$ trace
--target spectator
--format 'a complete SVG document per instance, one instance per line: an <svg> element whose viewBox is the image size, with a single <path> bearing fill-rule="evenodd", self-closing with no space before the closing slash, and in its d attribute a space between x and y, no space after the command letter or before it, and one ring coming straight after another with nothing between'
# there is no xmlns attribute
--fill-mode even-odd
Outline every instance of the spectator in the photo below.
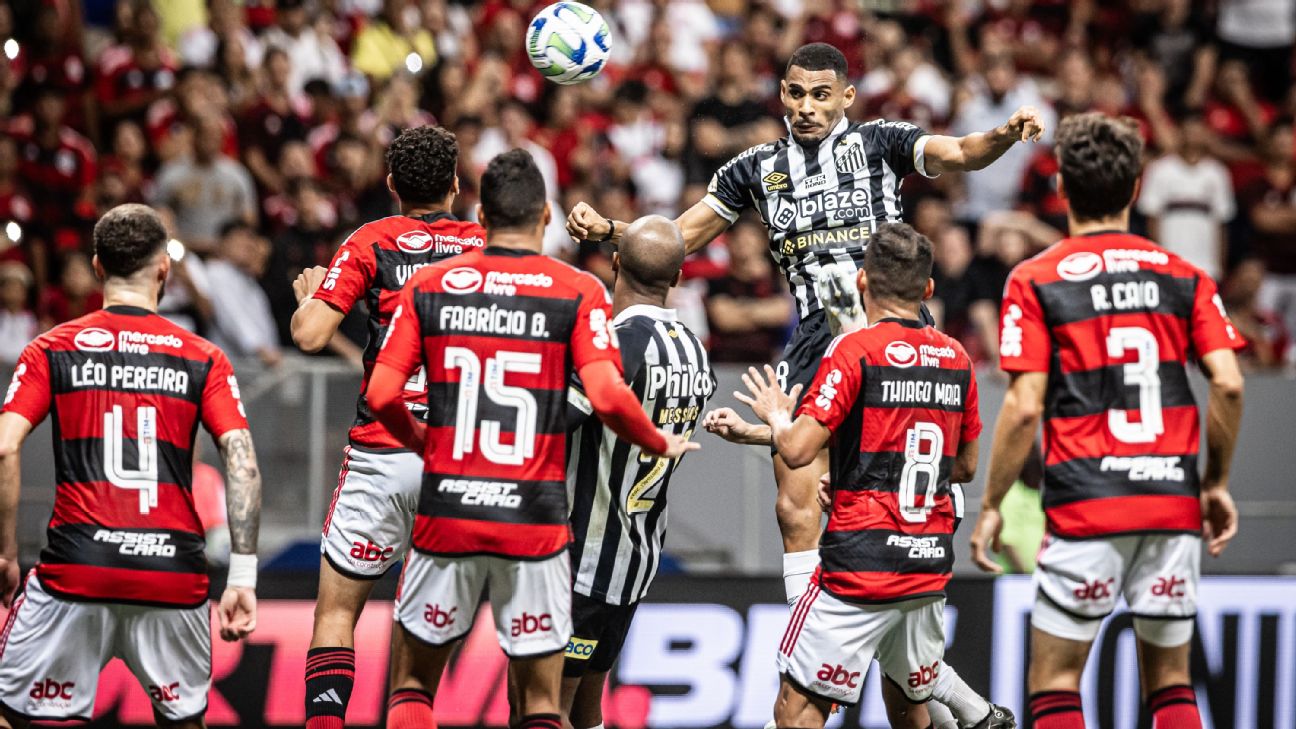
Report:
<svg viewBox="0 0 1296 729"><path fill-rule="evenodd" d="M15 261L0 262L0 364L11 366L16 363L24 348L40 331L37 319L31 308L31 294L34 283L31 271L22 263Z"/></svg>
<svg viewBox="0 0 1296 729"><path fill-rule="evenodd" d="M257 99L258 85L258 78L257 70L263 65L263 52L258 43L254 62L248 59L253 55L241 34L231 34L220 39L215 50L215 59L212 67L216 74L222 79L232 110L237 113L246 110Z"/></svg>
<svg viewBox="0 0 1296 729"><path fill-rule="evenodd" d="M704 75L707 70L710 53L720 36L720 29L712 12L704 0L626 0L616 5L616 13L621 26L625 32L624 37L630 48L639 49L649 42L645 30L650 34L659 23L671 30L669 47L661 58L670 58L673 68L686 73Z"/></svg>
<svg viewBox="0 0 1296 729"><path fill-rule="evenodd" d="M143 203L148 198L151 187L151 180L145 167L150 148L139 126L133 122L126 121L119 124L113 133L111 153L102 159L100 181L100 214L113 206L125 203ZM111 205L102 204L105 196L111 201Z"/></svg>
<svg viewBox="0 0 1296 729"><path fill-rule="evenodd" d="M1150 237L1203 270L1217 280L1222 280L1226 260L1225 226L1235 213L1235 200L1231 180L1224 165L1209 155L1211 133L1200 113L1189 113L1180 120L1180 149L1147 165L1137 206L1139 213L1147 217Z"/></svg>
<svg viewBox="0 0 1296 729"><path fill-rule="evenodd" d="M286 178L275 165L285 144L292 141L305 140L309 131L303 119L309 112L304 98L294 99L289 90L291 67L287 53L277 46L266 54L264 83L259 97L241 119L239 130L244 162L263 191L267 194L284 192Z"/></svg>
<svg viewBox="0 0 1296 729"><path fill-rule="evenodd" d="M1158 13L1141 15L1132 30L1136 49L1161 68L1166 80L1164 101L1176 112L1191 108L1200 108L1204 104L1216 63L1217 52L1203 18L1194 10L1192 0L1165 0Z"/></svg>
<svg viewBox="0 0 1296 729"><path fill-rule="evenodd" d="M107 49L99 59L98 78L96 85L96 98L108 126L126 117L143 124L147 108L168 93L174 85L179 62L172 50L165 46L160 35L160 19L149 0L122 0L119 4L119 28L121 43Z"/></svg>
<svg viewBox="0 0 1296 729"><path fill-rule="evenodd" d="M86 253L72 252L63 257L59 286L45 286L41 294L38 310L42 330L80 317L102 308L102 292Z"/></svg>
<svg viewBox="0 0 1296 729"><path fill-rule="evenodd" d="M212 252L222 227L232 219L254 226L257 220L257 200L252 179L246 168L221 152L225 129L218 118L206 117L199 120L195 131L192 156L171 161L158 172L153 204L169 208L175 215L177 234L186 245L200 254Z"/></svg>
<svg viewBox="0 0 1296 729"><path fill-rule="evenodd" d="M0 226L13 222L19 226L19 240L11 241L6 237L0 247L0 260L19 260L32 264L33 255L30 231L25 229L29 228L35 212L31 197L19 175L18 143L11 137L0 134ZM44 276L37 278L37 282L44 283Z"/></svg>
<svg viewBox="0 0 1296 729"><path fill-rule="evenodd" d="M79 46L79 28L62 27L58 10L53 4L40 4L36 11L33 42L27 46L29 54L26 59L26 76L30 84L55 88L62 94L68 109L69 122L73 127L90 128L86 121L94 119L85 93L89 84L89 79L82 52Z"/></svg>
<svg viewBox="0 0 1296 729"><path fill-rule="evenodd" d="M517 148L524 149L532 155L544 179L547 194L553 214L545 234L544 245L546 254L557 255L571 247L572 241L565 228L565 214L558 202L559 191L557 166L552 155L548 150L530 139L532 124L530 116L522 105L514 101L509 101L502 104L498 111L499 126L485 129L474 150L475 163L483 167L489 160L502 152Z"/></svg>
<svg viewBox="0 0 1296 729"><path fill-rule="evenodd" d="M756 144L775 140L785 133L781 125L758 97L751 71L752 56L739 41L728 41L721 47L714 75L713 93L694 106L691 115L691 140L692 154L688 155L687 177L690 182L706 184L722 163Z"/></svg>
<svg viewBox="0 0 1296 729"><path fill-rule="evenodd" d="M158 309L159 314L185 329L197 333L206 333L214 320L214 309L210 295L211 284L203 261L196 255L189 253L181 242L177 240L169 243L169 252L174 261Z"/></svg>
<svg viewBox="0 0 1296 729"><path fill-rule="evenodd" d="M1217 34L1222 42L1222 54L1225 59L1234 58L1245 62L1260 94L1271 101L1282 101L1290 91L1293 48L1296 47L1296 12L1289 0L1229 0L1218 4Z"/></svg>
<svg viewBox="0 0 1296 729"><path fill-rule="evenodd" d="M302 93L306 81L315 78L321 78L331 83L340 82L347 70L346 61L333 38L312 25L307 13L305 0L278 0L276 7L276 24L264 32L263 39L267 46L280 48L286 51L291 62L291 71L288 82L289 92L295 96Z"/></svg>
<svg viewBox="0 0 1296 729"><path fill-rule="evenodd" d="M730 265L726 275L710 282L707 308L711 337L709 352L713 362L772 362L786 339L794 311L792 299L786 292L781 276L772 264L767 250L768 242L760 223L744 218L728 232L726 239Z"/></svg>
<svg viewBox="0 0 1296 729"><path fill-rule="evenodd" d="M1253 231L1250 240L1252 252L1262 261L1268 274L1258 293L1260 309L1276 314L1287 332L1296 332L1296 165L1293 161L1293 127L1290 119L1278 121L1270 130L1264 158L1264 173L1244 190L1241 196L1241 206L1248 216ZM1286 365L1296 365L1296 349L1289 341L1282 358Z"/></svg>
<svg viewBox="0 0 1296 729"><path fill-rule="evenodd" d="M436 58L436 50L433 36L428 30L420 26L421 14L417 5L409 0L383 0L381 14L376 21L367 25L356 37L351 53L351 61L355 69L366 74L376 81L384 81L401 69L416 74L434 65Z"/></svg>
<svg viewBox="0 0 1296 729"><path fill-rule="evenodd" d="M1246 341L1246 348L1238 353L1245 365L1254 368L1269 368L1280 364L1282 355L1292 334L1272 312L1262 309L1258 304L1258 295L1264 283L1265 274L1263 262L1254 258L1247 258L1237 264L1221 289L1222 299L1231 321Z"/></svg>
<svg viewBox="0 0 1296 729"><path fill-rule="evenodd" d="M241 5L232 0L208 0L208 25L193 27L182 35L177 46L184 65L220 69L223 64L222 48L237 48L237 59L243 68L255 68L261 65L264 52L261 42L243 21Z"/></svg>
<svg viewBox="0 0 1296 729"><path fill-rule="evenodd" d="M385 184L385 172L381 156L372 145L355 136L348 135L339 138L333 146L334 168L330 177L333 191L338 198L340 226L353 228L363 223L395 213L395 202Z"/></svg>
<svg viewBox="0 0 1296 729"><path fill-rule="evenodd" d="M653 213L672 210L680 198L684 181L682 166L678 160L685 142L682 120L661 119L648 107L649 89L643 82L631 80L624 83L617 89L612 108L612 122L607 131L607 138L615 155L614 160L615 173L620 180L632 182L639 193L643 209Z"/></svg>
<svg viewBox="0 0 1296 729"><path fill-rule="evenodd" d="M271 245L250 225L240 220L222 226L216 257L206 265L214 317L209 339L232 356L254 356L267 366L278 366L282 359L277 330L268 299L258 281L264 275Z"/></svg>

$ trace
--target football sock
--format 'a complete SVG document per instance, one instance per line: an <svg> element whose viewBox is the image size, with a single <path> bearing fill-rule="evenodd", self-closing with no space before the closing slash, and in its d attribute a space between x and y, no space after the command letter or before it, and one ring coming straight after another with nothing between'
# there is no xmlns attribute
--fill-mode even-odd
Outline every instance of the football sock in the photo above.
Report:
<svg viewBox="0 0 1296 729"><path fill-rule="evenodd" d="M520 729L562 729L562 724L560 715L556 714L531 714L523 717L520 724Z"/></svg>
<svg viewBox="0 0 1296 729"><path fill-rule="evenodd" d="M387 729L429 729L436 727L433 715L433 696L424 690L407 688L393 691L389 697L386 725Z"/></svg>
<svg viewBox="0 0 1296 729"><path fill-rule="evenodd" d="M1034 729L1085 729L1081 698L1079 692L1069 691L1050 691L1031 694L1029 701L1029 709Z"/></svg>
<svg viewBox="0 0 1296 729"><path fill-rule="evenodd" d="M783 558L783 573L786 597L789 607L793 607L808 587L811 577L819 563L818 549L796 552L784 553Z"/></svg>
<svg viewBox="0 0 1296 729"><path fill-rule="evenodd" d="M933 699L926 704L934 729L959 729L959 725L957 720L949 709L942 703L939 700Z"/></svg>
<svg viewBox="0 0 1296 729"><path fill-rule="evenodd" d="M989 702L968 686L950 664L942 664L933 684L933 699L948 708L962 726L972 726L986 718L991 711Z"/></svg>
<svg viewBox="0 0 1296 729"><path fill-rule="evenodd" d="M1148 697L1147 704L1153 718L1153 729L1201 729L1202 725L1196 702L1195 693L1191 686L1177 685L1159 689Z"/></svg>
<svg viewBox="0 0 1296 729"><path fill-rule="evenodd" d="M343 729L346 710L353 687L355 675L355 649L340 647L322 647L308 650L305 673L306 693L306 729Z"/></svg>

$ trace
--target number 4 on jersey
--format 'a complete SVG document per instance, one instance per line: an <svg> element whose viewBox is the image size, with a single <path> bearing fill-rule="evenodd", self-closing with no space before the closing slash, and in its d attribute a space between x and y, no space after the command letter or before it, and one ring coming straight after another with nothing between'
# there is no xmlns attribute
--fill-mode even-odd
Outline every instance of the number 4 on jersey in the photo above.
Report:
<svg viewBox="0 0 1296 729"><path fill-rule="evenodd" d="M139 510L141 514L147 514L158 505L158 470L157 413L154 407L141 407L137 409L138 468L132 470L125 467L124 450L125 440L122 406L114 405L111 411L104 413L104 466L108 481L118 488L139 491Z"/></svg>

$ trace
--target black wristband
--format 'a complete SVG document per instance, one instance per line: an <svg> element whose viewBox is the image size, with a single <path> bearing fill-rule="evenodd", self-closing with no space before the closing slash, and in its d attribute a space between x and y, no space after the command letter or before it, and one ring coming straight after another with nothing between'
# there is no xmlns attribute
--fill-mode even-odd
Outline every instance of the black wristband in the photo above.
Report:
<svg viewBox="0 0 1296 729"><path fill-rule="evenodd" d="M615 221L606 217L605 220L609 225L609 229L605 236L596 242L603 243L610 242L615 232Z"/></svg>

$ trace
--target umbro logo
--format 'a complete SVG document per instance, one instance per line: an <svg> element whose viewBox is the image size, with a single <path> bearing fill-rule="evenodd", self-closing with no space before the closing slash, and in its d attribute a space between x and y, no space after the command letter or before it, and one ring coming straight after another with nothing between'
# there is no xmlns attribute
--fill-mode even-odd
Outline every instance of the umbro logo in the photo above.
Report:
<svg viewBox="0 0 1296 729"><path fill-rule="evenodd" d="M315 697L312 703L318 703L322 702L327 703L336 703L340 705L344 703L335 689L331 688Z"/></svg>
<svg viewBox="0 0 1296 729"><path fill-rule="evenodd" d="M788 175L778 171L773 171L762 178L767 192L775 192L789 188Z"/></svg>

